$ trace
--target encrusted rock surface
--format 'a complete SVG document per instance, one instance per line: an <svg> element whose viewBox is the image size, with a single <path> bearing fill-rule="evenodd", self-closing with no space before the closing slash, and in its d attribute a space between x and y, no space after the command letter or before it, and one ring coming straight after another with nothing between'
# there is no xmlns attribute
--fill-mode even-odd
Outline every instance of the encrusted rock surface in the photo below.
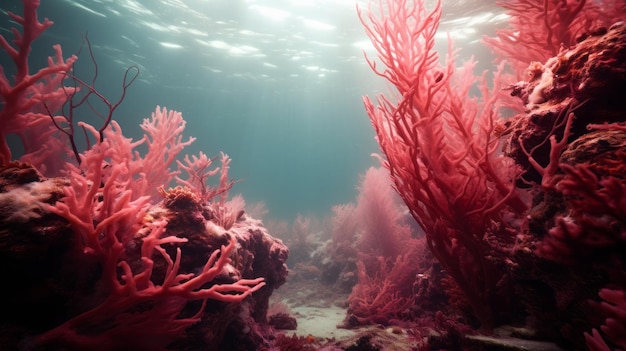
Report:
<svg viewBox="0 0 626 351"><path fill-rule="evenodd" d="M582 38L578 45L550 59L544 64L536 62L529 66L528 80L514 85L512 94L522 99L526 111L507 121L504 152L516 161L522 173L518 186L529 188L533 197L526 230L518 235L518 241L512 258L516 263L513 273L516 277L518 294L529 313L528 321L543 337L557 342L567 350L587 350L583 334L601 326L606 316L589 301L599 301L598 292L605 287L625 286L624 237L626 220L622 205L626 194L622 194L626 179L626 23L620 22L607 29L600 29Z"/></svg>
<svg viewBox="0 0 626 351"><path fill-rule="evenodd" d="M568 141L571 142L590 132L589 124L617 123L626 121L626 99L624 95L626 88L626 22L615 23L610 29L602 29L590 34L574 48L564 51L544 64L537 62L531 64L528 70L528 81L520 82L513 87L512 95L521 97L527 111L508 121L506 127L510 133L505 146L505 152L516 160L526 172L522 178L528 182L541 183L541 177L528 161L528 154L544 167L549 163L550 151L549 135L554 135L557 142L562 138L568 116L572 112L575 116Z"/></svg>

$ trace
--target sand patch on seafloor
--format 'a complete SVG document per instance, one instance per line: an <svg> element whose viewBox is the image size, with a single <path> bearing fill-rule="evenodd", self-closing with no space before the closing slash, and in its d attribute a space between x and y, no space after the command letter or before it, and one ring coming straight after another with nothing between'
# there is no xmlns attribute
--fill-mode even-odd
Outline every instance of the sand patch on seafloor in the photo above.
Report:
<svg viewBox="0 0 626 351"><path fill-rule="evenodd" d="M304 336L310 335L319 338L334 338L338 340L348 338L357 334L355 330L337 328L337 325L341 324L346 315L346 310L337 306L323 307L301 306L291 307L292 315L297 319L297 330L294 331L297 335Z"/></svg>
<svg viewBox="0 0 626 351"><path fill-rule="evenodd" d="M286 284L272 296L273 302L277 305L288 310L288 314L297 320L297 330L281 330L286 336L313 337L316 344L325 350L339 350L354 349L355 345L360 345L361 349L391 351L410 351L418 349L420 338L401 328L385 328L379 325L365 326L354 329L337 328L337 325L342 325L347 315L348 297L348 292L339 292L331 287L312 280L306 281L300 280ZM370 348L362 348L369 344Z"/></svg>
<svg viewBox="0 0 626 351"><path fill-rule="evenodd" d="M354 329L345 329L336 327L344 321L346 314L346 310L338 306L327 307L300 306L290 308L298 323L297 330L286 332L287 335L295 334L302 337L313 336L323 345L333 345L332 350L339 350L354 349L358 344L359 350L407 351L419 350L418 344L419 340L409 334L401 328L386 328L376 325L362 327ZM333 339L329 344L325 344L325 339ZM365 340L362 345L361 339Z"/></svg>
<svg viewBox="0 0 626 351"><path fill-rule="evenodd" d="M337 328L337 325L341 325L347 316L347 306L348 292L339 292L331 286L323 284L315 280L290 280L273 294L270 303L285 306L289 315L295 318L297 322L297 330L284 330L286 335L295 334L302 337L310 335L316 338L332 338L339 340L350 338L358 334L356 330Z"/></svg>

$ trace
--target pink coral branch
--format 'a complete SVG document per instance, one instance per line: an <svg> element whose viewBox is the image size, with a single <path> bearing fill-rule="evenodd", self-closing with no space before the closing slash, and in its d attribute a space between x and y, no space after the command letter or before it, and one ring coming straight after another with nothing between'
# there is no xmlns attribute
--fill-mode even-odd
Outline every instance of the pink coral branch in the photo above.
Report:
<svg viewBox="0 0 626 351"><path fill-rule="evenodd" d="M145 267L144 271L134 275L125 261L119 263L126 269L123 278L124 284L118 285L117 293L124 294L129 292L138 295L169 295L183 297L188 300L205 299L212 299L227 302L240 302L247 296L265 285L262 278L252 279L243 279L231 284L217 284L207 288L201 287L214 280L217 275L221 274L225 266L231 262L230 255L237 245L233 237L227 246L223 246L220 250L215 250L210 256L201 271L197 274L189 273L179 274L181 254L181 250L177 247L175 260L160 246L167 243L182 243L188 240L171 236L163 236L167 222L163 221L152 223L153 228L150 234L143 239L142 250L142 257ZM163 283L157 286L147 279L151 276L153 264L152 256L155 249L168 265ZM233 292L242 294L224 294Z"/></svg>
<svg viewBox="0 0 626 351"><path fill-rule="evenodd" d="M99 139L103 139L103 132L109 124L114 112L124 99L128 87L134 82L138 75L136 67L129 68L125 73L121 96L116 102L110 102L94 87L98 72L88 39L89 54L95 66L95 76L91 83L87 83L70 73L77 58L76 54L64 60L60 45L54 45L54 56L48 58L48 65L31 74L28 64L28 58L32 44L53 22L46 19L41 23L37 17L38 0L22 0L24 7L24 17L9 13L9 16L23 28L22 34L17 28L11 28L14 37L13 46L4 36L0 36L0 46L11 58L16 68L16 75L12 82L6 76L4 68L0 66L0 101L3 105L0 114L0 165L12 160L12 154L6 140L8 134L17 134L24 146L23 161L31 162L37 166L43 166L42 171L56 176L64 157L46 157L53 154L66 155L67 146L59 142L55 132L60 132L67 136L76 160L80 162L79 150L74 139L74 123L73 114L75 109L86 103L94 114L103 118L103 124L99 129ZM98 112L89 100L92 96L104 104L107 111L103 113ZM72 88L62 85L67 79L74 83Z"/></svg>
<svg viewBox="0 0 626 351"><path fill-rule="evenodd" d="M189 156L185 156L184 162L177 161L179 170L184 170L187 174L187 180L176 176L177 183L187 187L196 193L204 201L208 201L218 196L220 197L216 204L222 208L225 204L228 196L228 192L236 182L228 177L229 164L231 160L228 155L222 152L220 156L221 167L210 168L213 162L217 157L209 158L204 153L200 152L199 156L192 156L191 160ZM220 174L218 186L209 186L209 179L219 173Z"/></svg>
<svg viewBox="0 0 626 351"><path fill-rule="evenodd" d="M195 138L191 137L184 142L182 136L186 123L183 119L181 113L157 106L150 119L144 119L141 128L146 132L144 139L147 146L148 150L142 161L142 165L147 166L142 168L140 172L140 185L134 190L139 193L148 194L156 198L159 187L167 187L169 184L179 172L171 170L170 167L184 148L194 142Z"/></svg>
<svg viewBox="0 0 626 351"><path fill-rule="evenodd" d="M219 183L218 192L217 192L220 196L219 204L223 206L225 204L228 197L228 190L234 185L234 180L230 179L228 175L229 171L230 165L231 160L229 156L223 152L221 152L220 163L221 161L221 169Z"/></svg>
<svg viewBox="0 0 626 351"><path fill-rule="evenodd" d="M186 180L176 176L177 183L192 190L204 200L210 199L210 192L208 186L208 179L218 173L220 169L216 167L211 170L211 166L216 157L210 158L201 151L198 156L192 155L190 159L188 154L186 155L183 162L177 160L179 170L185 171L188 175Z"/></svg>

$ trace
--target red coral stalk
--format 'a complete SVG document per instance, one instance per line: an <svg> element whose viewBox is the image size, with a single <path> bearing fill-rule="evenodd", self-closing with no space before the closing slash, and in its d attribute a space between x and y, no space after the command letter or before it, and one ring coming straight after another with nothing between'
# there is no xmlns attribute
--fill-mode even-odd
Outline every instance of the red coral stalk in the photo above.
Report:
<svg viewBox="0 0 626 351"><path fill-rule="evenodd" d="M564 150L567 148L569 139L572 134L572 126L575 119L575 114L571 111L576 108L569 107L561 112L556 120L548 137L543 142L539 143L529 150L527 150L520 138L520 145L522 150L525 154L530 165L538 172L541 177L541 186L545 189L553 189L561 178L559 172L561 164L560 157ZM547 166L543 166L535 159L536 151L543 146L545 142L549 142L550 148L548 162ZM557 142L557 131L563 129L561 139Z"/></svg>

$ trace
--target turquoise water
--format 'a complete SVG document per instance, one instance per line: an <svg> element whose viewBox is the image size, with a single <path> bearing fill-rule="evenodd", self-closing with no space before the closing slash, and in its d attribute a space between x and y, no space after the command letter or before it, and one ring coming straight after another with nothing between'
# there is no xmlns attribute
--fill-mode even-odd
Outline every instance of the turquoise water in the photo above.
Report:
<svg viewBox="0 0 626 351"><path fill-rule="evenodd" d="M112 100L118 99L124 70L133 65L140 69L140 78L129 88L126 98L114 115L128 137L138 138L142 135L138 125L159 105L182 112L187 124L185 135L198 139L182 153L218 155L221 150L233 158L230 176L240 180L230 194L241 193L248 203L264 202L271 218L291 220L298 214L321 216L327 214L333 205L353 201L359 177L368 167L378 163L370 155L379 150L368 118L362 106L361 97L389 91L385 81L372 72L364 59L363 51L372 52L356 13L354 1L290 1L174 0L152 1L89 1L43 0L39 10L39 18L47 17L56 23L36 42L31 59L31 67L41 67L52 52L52 44L60 43L66 57L78 50L86 33L93 48L99 71L96 88ZM474 2L444 2L446 17L442 22L439 47L445 52L447 32L451 33L463 57L476 56L484 67L490 67L489 53L480 45L480 39L503 19L495 7ZM90 78L94 68L84 50L76 66L76 75ZM21 13L21 1L3 1L2 10ZM2 15L3 34L13 24ZM3 54L0 64L8 68L7 57Z"/></svg>

